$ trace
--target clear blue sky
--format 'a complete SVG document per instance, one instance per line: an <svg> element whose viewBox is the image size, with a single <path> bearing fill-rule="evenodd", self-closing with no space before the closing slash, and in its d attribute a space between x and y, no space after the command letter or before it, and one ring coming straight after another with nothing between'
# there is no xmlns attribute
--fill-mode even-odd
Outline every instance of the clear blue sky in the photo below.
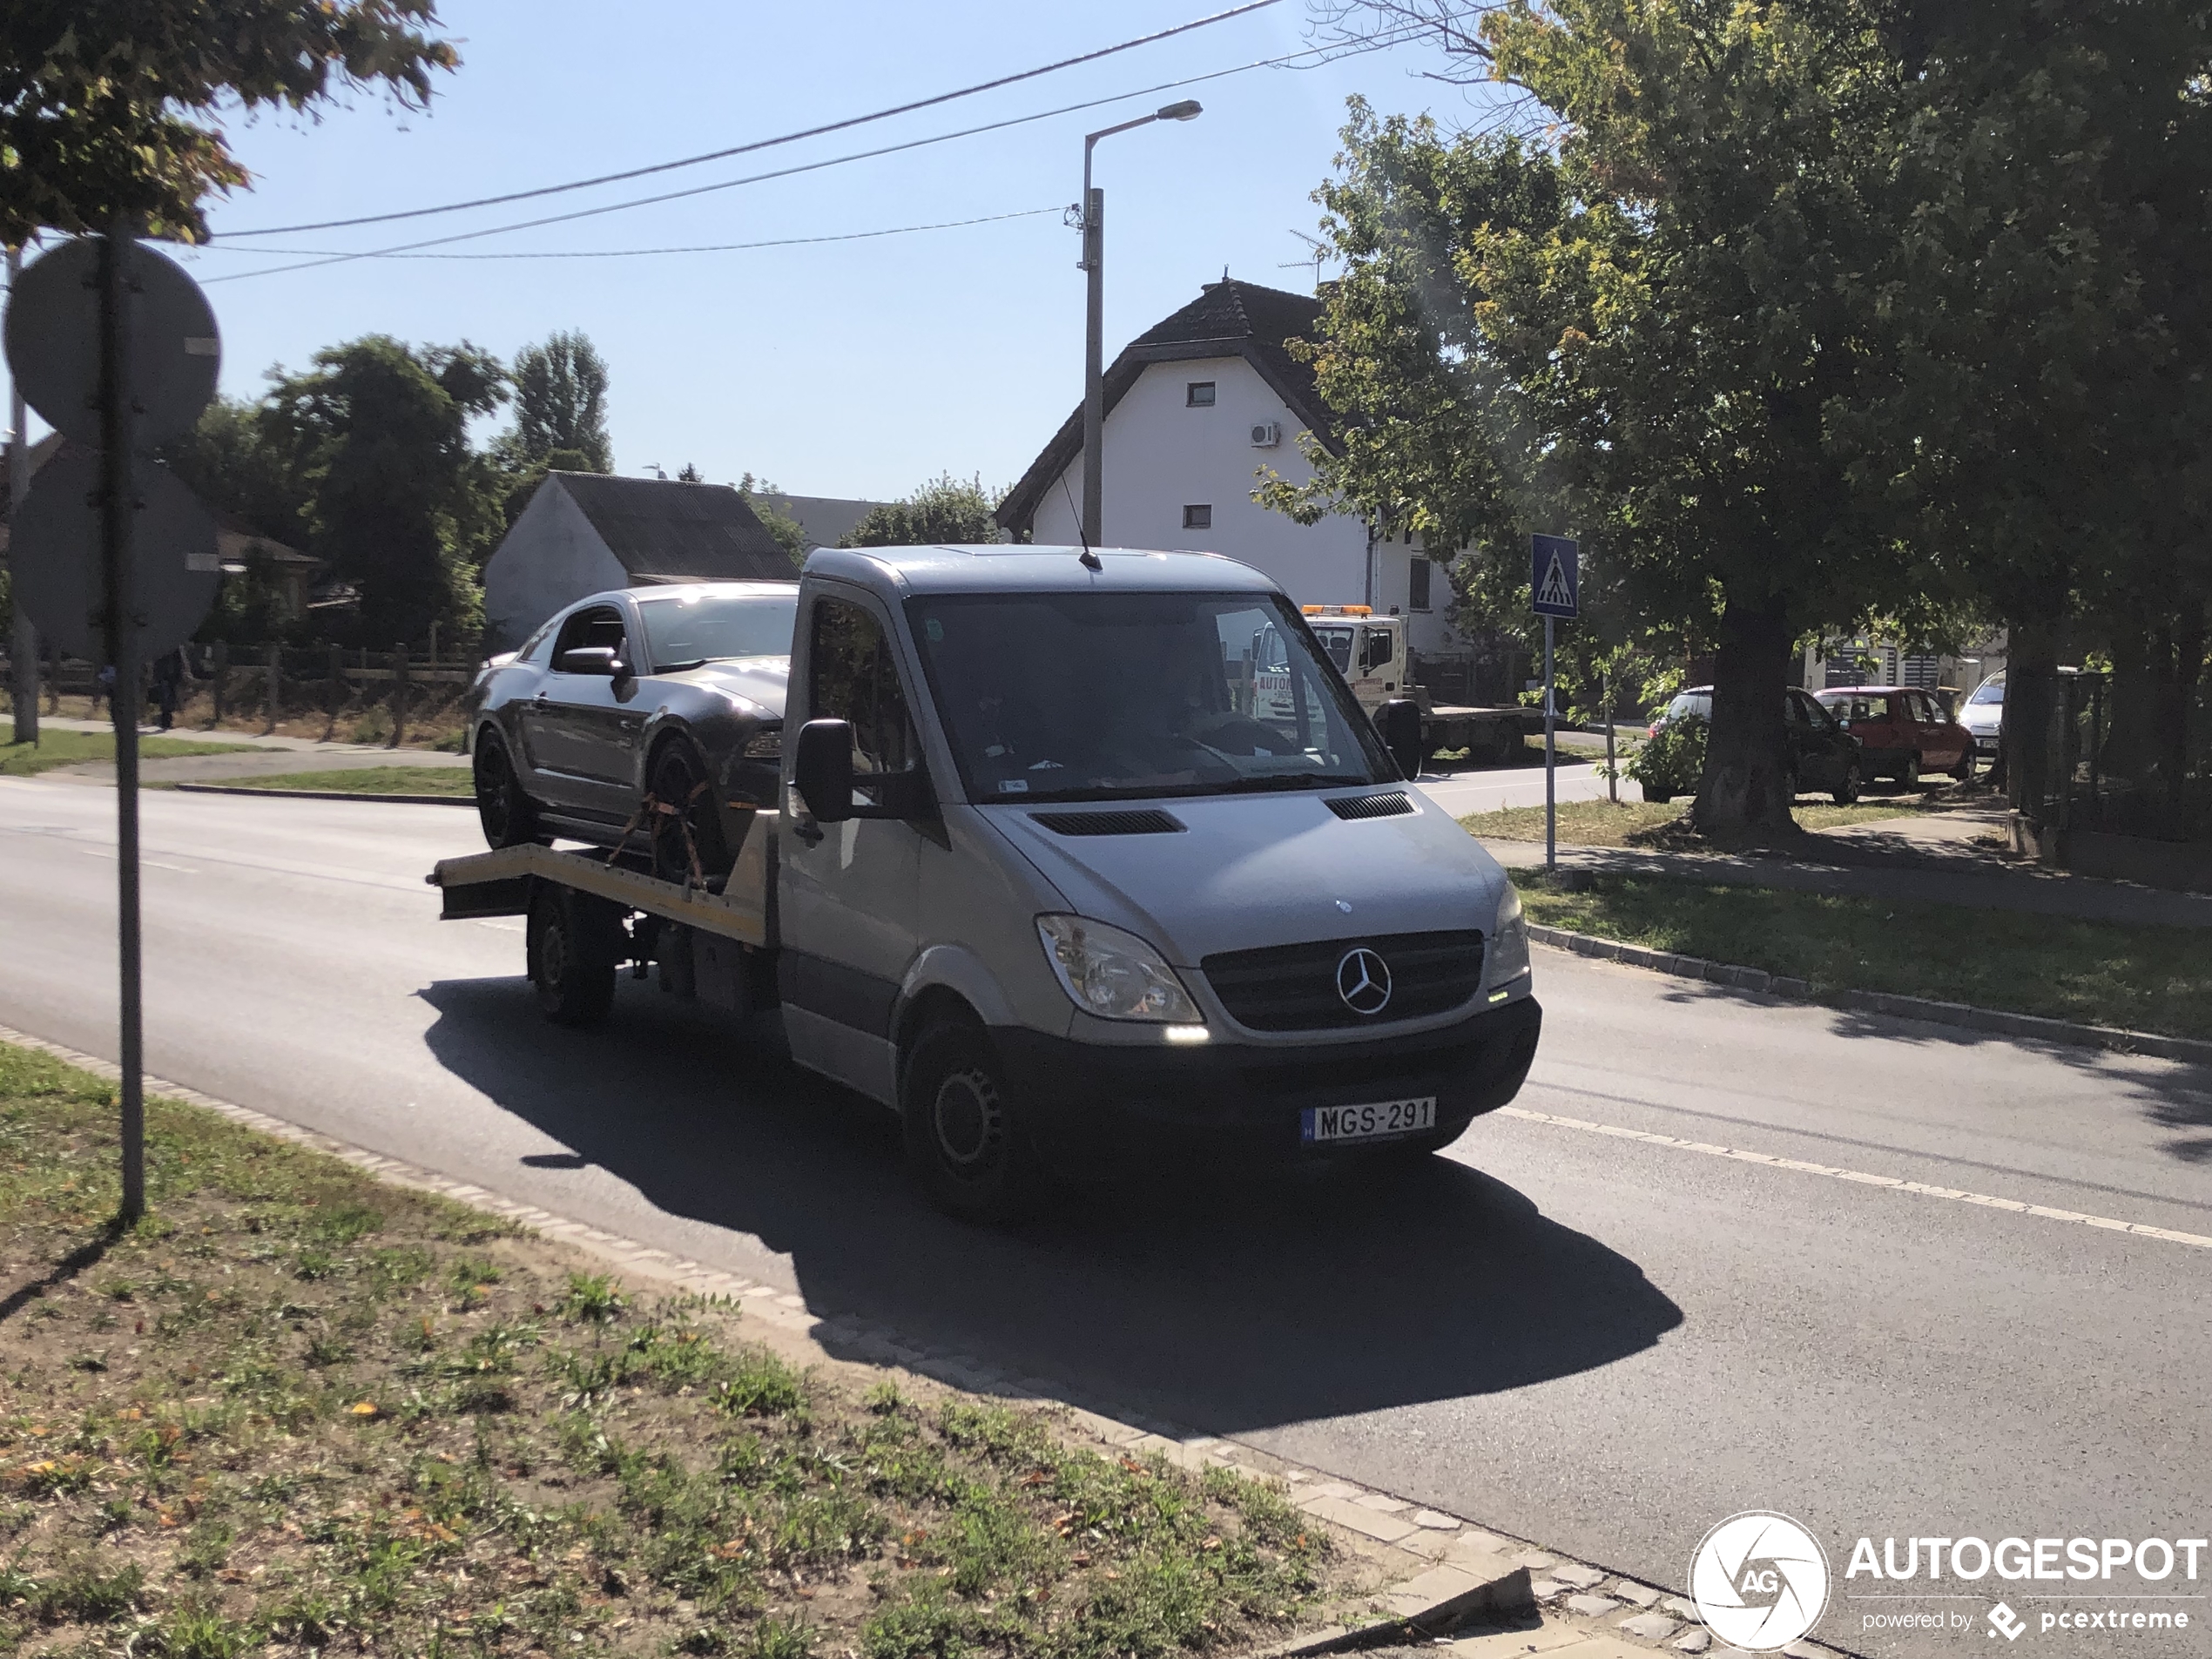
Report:
<svg viewBox="0 0 2212 1659"><path fill-rule="evenodd" d="M255 396L269 365L301 366L320 346L373 331L423 343L469 340L504 357L557 327L587 331L611 368L610 425L619 470L695 464L717 482L749 470L796 493L889 497L942 470L1011 482L1080 396L1082 280L1057 210L1078 195L1082 135L1178 97L1204 102L1200 120L1140 129L1101 145L1098 181L1108 190L1108 352L1222 273L1297 289L1311 285L1291 228L1314 229L1313 188L1328 173L1347 93L1361 92L1384 111L1433 107L1449 122L1470 112L1460 91L1419 77L1431 49L1411 44L1307 70L1268 69L877 160L456 246L454 252L623 248L819 236L1050 207L1039 217L853 243L616 260L357 262L210 285L224 336L225 390ZM1231 0L948 0L945 4L731 5L690 0L619 8L574 0L449 0L442 7L464 59L426 114L403 113L367 97L315 122L237 124L232 135L257 185L213 211L212 229L244 246L357 250L501 224L862 150L1268 58L1312 44L1303 0L1017 86L847 132L636 183L411 223L269 239L239 233L519 190L772 136L1047 62L1224 9ZM213 249L188 261L206 279L290 262Z"/></svg>

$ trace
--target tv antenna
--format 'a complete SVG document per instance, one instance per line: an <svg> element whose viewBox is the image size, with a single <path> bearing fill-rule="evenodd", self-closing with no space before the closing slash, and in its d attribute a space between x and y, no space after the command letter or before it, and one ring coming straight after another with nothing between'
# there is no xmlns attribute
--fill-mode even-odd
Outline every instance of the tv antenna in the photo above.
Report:
<svg viewBox="0 0 2212 1659"><path fill-rule="evenodd" d="M1306 244L1310 253L1299 260L1279 263L1277 268L1283 269L1312 267L1314 290L1318 295L1321 267L1332 255L1332 250L1325 244L1305 233L1291 228L1288 233Z"/></svg>

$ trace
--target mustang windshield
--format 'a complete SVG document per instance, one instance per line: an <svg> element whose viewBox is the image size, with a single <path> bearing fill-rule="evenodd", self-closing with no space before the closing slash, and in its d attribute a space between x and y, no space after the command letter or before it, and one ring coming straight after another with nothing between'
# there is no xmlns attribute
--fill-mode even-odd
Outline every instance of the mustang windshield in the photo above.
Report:
<svg viewBox="0 0 2212 1659"><path fill-rule="evenodd" d="M939 710L971 800L1091 800L1371 784L1395 777L1379 741L1298 618L1281 599L1257 595L1089 592L916 597L909 613Z"/></svg>
<svg viewBox="0 0 2212 1659"><path fill-rule="evenodd" d="M668 671L714 659L790 655L796 606L795 590L792 593L708 594L640 597L637 602L652 662L658 671Z"/></svg>

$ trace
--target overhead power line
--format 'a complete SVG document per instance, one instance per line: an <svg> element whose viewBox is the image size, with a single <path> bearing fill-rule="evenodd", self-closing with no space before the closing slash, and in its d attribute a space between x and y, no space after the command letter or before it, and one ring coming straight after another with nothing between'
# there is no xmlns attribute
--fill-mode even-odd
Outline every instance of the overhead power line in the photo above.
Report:
<svg viewBox="0 0 2212 1659"><path fill-rule="evenodd" d="M358 260L390 258L455 243L569 222L811 172L1044 120L1309 57L1328 61L1385 49L1406 37L1383 37L1347 50L1332 47L1313 48L1119 94L1091 99L968 128L706 185L382 248L305 259L297 263L200 279L204 285L247 280L326 267ZM210 244L209 252L226 251L225 243Z"/></svg>
<svg viewBox="0 0 2212 1659"><path fill-rule="evenodd" d="M403 260L580 260L721 253L875 239L902 234L991 224L1045 215L1061 216L1066 209L1058 206L960 219L832 234L776 239L728 244L591 250L513 251L475 253L395 253L379 255L354 255L337 251L261 249L226 246L216 251L290 256L320 253L333 258L376 257Z"/></svg>
<svg viewBox="0 0 2212 1659"><path fill-rule="evenodd" d="M368 225L469 210L624 181L794 143L952 102L1096 61L1217 24L1278 3L1278 0L1246 0L1231 9L1086 53L962 88L804 130L670 161L564 183L434 206L294 226L230 233L243 237L283 235Z"/></svg>

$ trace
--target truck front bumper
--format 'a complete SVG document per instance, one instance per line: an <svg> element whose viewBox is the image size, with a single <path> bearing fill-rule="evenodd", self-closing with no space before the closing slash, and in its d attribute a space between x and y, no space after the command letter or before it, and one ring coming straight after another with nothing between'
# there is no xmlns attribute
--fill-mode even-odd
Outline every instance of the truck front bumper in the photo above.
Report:
<svg viewBox="0 0 2212 1659"><path fill-rule="evenodd" d="M1291 1049L1226 1042L1144 1049L1100 1046L1009 1026L990 1032L1040 1154L1065 1175L1156 1165L1163 1153L1177 1157L1217 1151L1241 1163L1285 1163L1311 1158L1320 1150L1302 1144L1303 1113L1309 1108L1436 1097L1435 1128L1412 1138L1438 1147L1459 1137L1474 1116L1505 1104L1518 1092L1534 1061L1542 1015L1534 996L1523 996L1442 1028L1411 1035L1378 1035Z"/></svg>

